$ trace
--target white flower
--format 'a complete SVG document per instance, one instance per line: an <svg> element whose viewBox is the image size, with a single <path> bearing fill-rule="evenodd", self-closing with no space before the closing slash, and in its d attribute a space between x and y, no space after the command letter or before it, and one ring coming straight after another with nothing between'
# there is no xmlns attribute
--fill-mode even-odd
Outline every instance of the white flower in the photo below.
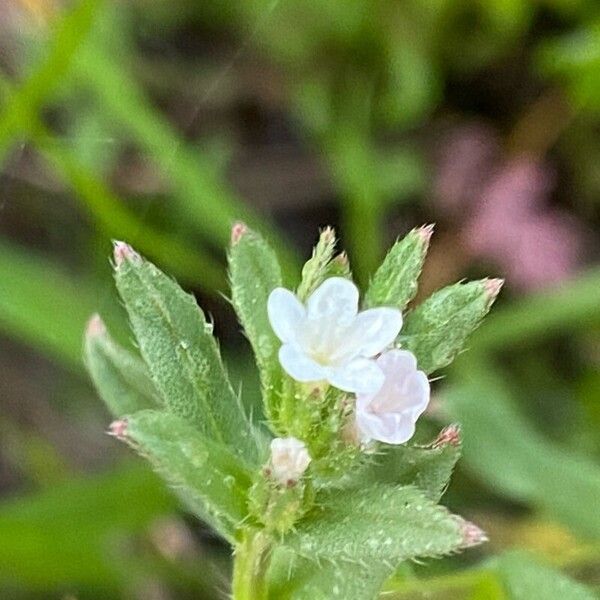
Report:
<svg viewBox="0 0 600 600"><path fill-rule="evenodd" d="M273 478L280 484L285 484L291 481L294 482L298 480L306 470L311 461L309 454L303 442L293 437L287 438L276 438L271 441L271 466Z"/></svg>
<svg viewBox="0 0 600 600"><path fill-rule="evenodd" d="M283 288L277 288L271 292L268 301L268 314L272 327L283 344L279 352L279 359L285 371L296 380L306 382L327 380L331 385L348 392L373 393L383 385L384 376L381 370L371 358L380 353L395 340L402 326L402 315L398 309L381 307L358 312L359 291L350 280L338 277L332 277L323 282L309 297L305 307L292 292Z"/></svg>
<svg viewBox="0 0 600 600"><path fill-rule="evenodd" d="M430 388L426 373L418 370L415 356L410 351L393 349L383 354L376 360L385 375L385 381L379 392L368 394L357 394L356 409L356 425L362 441L376 440L391 444L400 444L409 440L414 434L416 421L426 408L430 397Z"/></svg>

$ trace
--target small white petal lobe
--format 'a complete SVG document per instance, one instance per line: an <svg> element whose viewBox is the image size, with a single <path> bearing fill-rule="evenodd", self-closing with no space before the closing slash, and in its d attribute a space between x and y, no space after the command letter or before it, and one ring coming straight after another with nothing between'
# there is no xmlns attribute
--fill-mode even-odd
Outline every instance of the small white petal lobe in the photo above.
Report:
<svg viewBox="0 0 600 600"><path fill-rule="evenodd" d="M279 351L279 360L284 370L293 378L301 382L306 382L319 381L327 378L327 372L323 367L314 361L296 347L290 344L284 344Z"/></svg>
<svg viewBox="0 0 600 600"><path fill-rule="evenodd" d="M332 385L344 391L350 392L370 394L377 392L384 383L384 374L378 366L375 361L364 358L357 358L337 369L333 369L329 375L328 380Z"/></svg>
<svg viewBox="0 0 600 600"><path fill-rule="evenodd" d="M307 301L307 311L309 320L327 318L335 320L338 324L350 324L358 312L359 293L355 284L345 278L337 277L333 277L325 280L311 295Z"/></svg>
<svg viewBox="0 0 600 600"><path fill-rule="evenodd" d="M306 311L303 305L297 297L290 291L284 288L276 288L270 294L268 299L267 308L269 320L274 331L278 338L284 343L291 342L295 340L299 329L306 316Z"/></svg>

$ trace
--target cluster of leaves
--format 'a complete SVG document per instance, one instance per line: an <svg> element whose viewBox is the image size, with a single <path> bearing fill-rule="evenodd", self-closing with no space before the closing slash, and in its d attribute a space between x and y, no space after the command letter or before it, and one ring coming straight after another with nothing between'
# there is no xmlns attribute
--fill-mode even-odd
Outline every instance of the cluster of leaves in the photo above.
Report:
<svg viewBox="0 0 600 600"><path fill-rule="evenodd" d="M125 244L115 246L115 279L142 356L138 358L114 342L97 316L89 322L85 347L86 363L99 392L117 418L111 430L149 460L195 514L212 525L226 540L238 547L258 532L272 537L270 584L281 589L297 589L288 597L303 598L315 593L358 599L375 597L382 585L400 563L413 558L443 556L482 541L482 534L476 527L437 505L461 451L458 431L445 432L429 447L387 447L365 459L353 442L344 440L343 432L348 416L343 393L325 394L321 402L311 402L304 387L284 374L277 358L279 344L267 319L267 295L281 283L281 272L273 250L258 234L236 225L229 254L232 303L252 345L259 370L269 433L246 416L241 400L229 382L210 323L191 295ZM447 365L462 347L466 338L488 311L500 287L487 280L457 284L441 290L416 309L407 312L405 332L398 342L415 352L427 373ZM370 285L365 301L368 306L391 305L403 310L414 295L429 241L430 227L414 230L394 245ZM273 435L294 435L306 442L313 459L311 492L290 498L286 490L262 503L265 475L262 469L268 459L268 439ZM305 266L299 292L305 296L331 274L351 276L345 255L334 256L335 238L328 228L322 234L312 258ZM318 561L322 568L308 577L311 562ZM346 448L345 462L339 462Z"/></svg>

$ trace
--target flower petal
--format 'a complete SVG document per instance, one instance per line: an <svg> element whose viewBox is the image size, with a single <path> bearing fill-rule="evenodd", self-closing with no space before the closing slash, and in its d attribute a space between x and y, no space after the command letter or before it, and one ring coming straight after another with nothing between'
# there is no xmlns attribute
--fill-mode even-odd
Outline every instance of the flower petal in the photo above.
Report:
<svg viewBox="0 0 600 600"><path fill-rule="evenodd" d="M285 343L295 341L297 332L306 316L305 308L295 294L288 290L280 287L275 289L270 293L267 304L268 318L275 333L280 340Z"/></svg>
<svg viewBox="0 0 600 600"><path fill-rule="evenodd" d="M380 389L384 382L384 374L378 366L375 361L364 358L357 358L339 368L334 369L330 369L328 380L332 385L344 391L364 394L375 393Z"/></svg>
<svg viewBox="0 0 600 600"><path fill-rule="evenodd" d="M386 375L410 374L415 372L417 369L417 360L414 354L407 350L393 349L384 353L377 359L377 363Z"/></svg>
<svg viewBox="0 0 600 600"><path fill-rule="evenodd" d="M427 407L430 397L430 384L427 377L423 371L418 371L412 375L407 383L406 389L407 397L410 398L410 409L415 419L423 413Z"/></svg>
<svg viewBox="0 0 600 600"><path fill-rule="evenodd" d="M356 416L356 424L360 437L363 442L367 442L371 440L375 440L390 444L401 444L406 442L414 435L416 419L409 414L387 413L380 415L357 409Z"/></svg>
<svg viewBox="0 0 600 600"><path fill-rule="evenodd" d="M307 301L307 306L308 318L312 320L324 318L332 319L339 324L350 324L357 314L358 310L359 292L355 284L347 279L339 277L333 277L325 280L311 295Z"/></svg>
<svg viewBox="0 0 600 600"><path fill-rule="evenodd" d="M290 344L284 344L279 351L279 360L283 368L290 376L298 381L303 382L319 381L326 379L326 370L320 365L303 353L296 347Z"/></svg>
<svg viewBox="0 0 600 600"><path fill-rule="evenodd" d="M359 348L359 355L367 357L371 357L381 352L395 340L399 333L402 326L402 315L400 311L394 308L380 307L361 312L357 315L351 328L351 337L353 341Z"/></svg>

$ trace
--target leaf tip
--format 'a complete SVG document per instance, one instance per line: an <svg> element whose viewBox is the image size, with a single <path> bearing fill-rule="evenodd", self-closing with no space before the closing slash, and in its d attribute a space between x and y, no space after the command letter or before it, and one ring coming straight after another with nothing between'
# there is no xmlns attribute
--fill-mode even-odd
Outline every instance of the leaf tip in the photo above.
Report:
<svg viewBox="0 0 600 600"><path fill-rule="evenodd" d="M90 318L87 323L85 332L87 338L98 337L105 335L107 331L104 323L102 319L99 314L95 313Z"/></svg>
<svg viewBox="0 0 600 600"><path fill-rule="evenodd" d="M441 448L449 445L456 447L460 446L461 442L461 430L459 424L451 424L440 431L440 432L434 441L432 445L435 448Z"/></svg>
<svg viewBox="0 0 600 600"><path fill-rule="evenodd" d="M493 278L485 281L484 285L485 291L489 299L490 304L494 302L502 288L505 280L500 278Z"/></svg>
<svg viewBox="0 0 600 600"><path fill-rule="evenodd" d="M107 433L112 436L120 440L126 440L127 434L128 423L127 419L121 419L115 421L110 424Z"/></svg>
<svg viewBox="0 0 600 600"><path fill-rule="evenodd" d="M487 535L480 527L469 521L463 520L461 524L461 531L463 539L462 548L469 548L479 545L488 541L489 539Z"/></svg>
<svg viewBox="0 0 600 600"><path fill-rule="evenodd" d="M122 241L113 241L113 253L115 268L117 268L126 261L140 261L141 259L140 255L128 244Z"/></svg>
<svg viewBox="0 0 600 600"><path fill-rule="evenodd" d="M248 231L248 227L242 222L238 222L233 225L231 232L231 246L236 245L240 240Z"/></svg>
<svg viewBox="0 0 600 600"><path fill-rule="evenodd" d="M430 224L424 225L420 227L415 230L416 235L421 239L424 244L428 245L434 231L435 226L434 222Z"/></svg>

